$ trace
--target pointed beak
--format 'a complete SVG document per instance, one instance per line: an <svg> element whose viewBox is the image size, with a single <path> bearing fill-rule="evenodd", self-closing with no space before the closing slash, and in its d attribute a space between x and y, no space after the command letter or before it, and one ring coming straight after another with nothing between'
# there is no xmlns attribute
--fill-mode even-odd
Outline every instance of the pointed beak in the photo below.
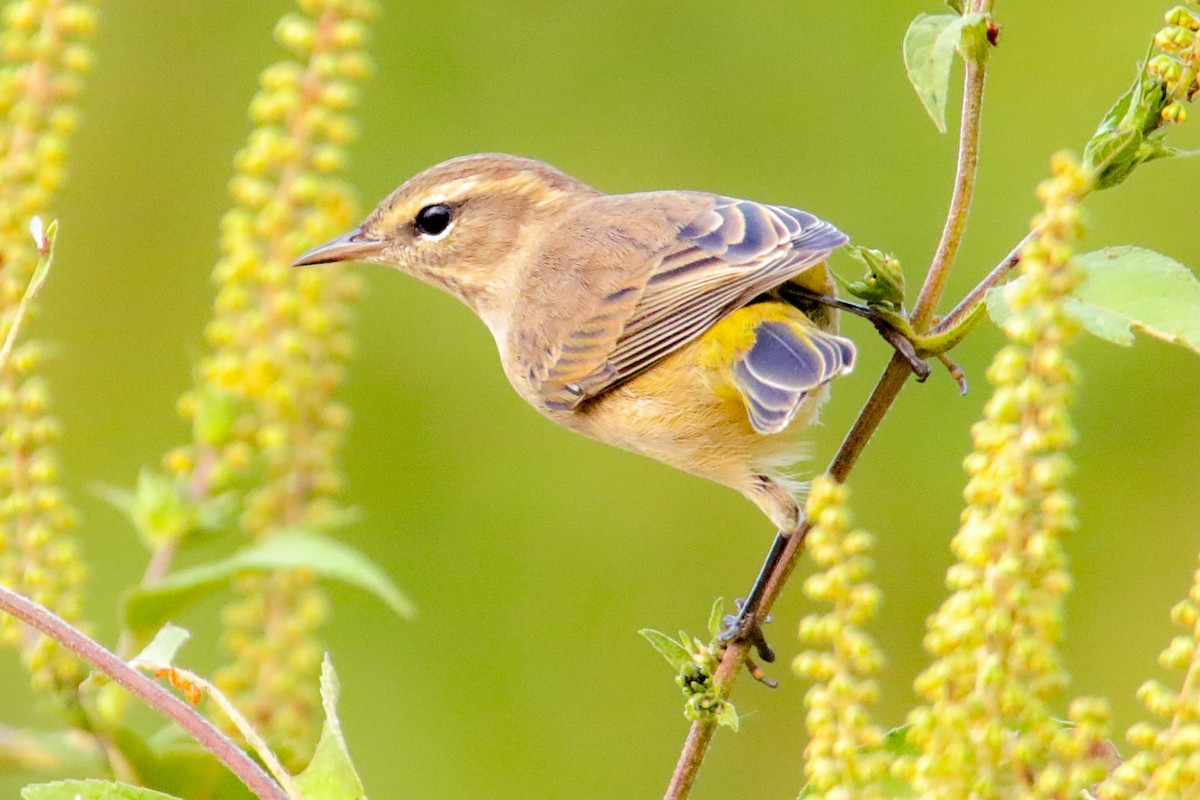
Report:
<svg viewBox="0 0 1200 800"><path fill-rule="evenodd" d="M371 236L360 227L354 229L343 235L311 249L298 257L291 263L294 267L346 261L368 261L382 253L383 242Z"/></svg>

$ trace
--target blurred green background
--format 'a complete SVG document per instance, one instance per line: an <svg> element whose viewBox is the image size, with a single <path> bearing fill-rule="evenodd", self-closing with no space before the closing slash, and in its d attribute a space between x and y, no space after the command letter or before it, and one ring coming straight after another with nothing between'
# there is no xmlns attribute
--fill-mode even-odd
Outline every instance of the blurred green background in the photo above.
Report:
<svg viewBox="0 0 1200 800"><path fill-rule="evenodd" d="M343 396L356 418L345 455L351 500L366 516L347 536L381 562L421 607L419 620L403 624L367 596L336 586L328 644L343 681L343 724L371 797L619 798L660 796L687 728L669 669L635 633L641 627L701 629L713 597L744 594L773 533L756 510L733 492L556 429L524 405L505 383L485 328L451 298L382 268L361 267L370 288L359 315L360 348ZM800 206L835 222L860 242L897 252L915 282L938 239L953 173L954 137L937 134L907 83L899 55L902 33L915 13L943 9L938 1L558 2L475 1L468 3L385 3L375 34L378 74L367 89L351 176L367 208L413 172L453 155L494 149L542 158L603 189L697 188ZM61 251L34 334L56 345L49 370L66 433L63 456L93 574L89 609L99 635L112 642L118 594L141 575L145 557L126 523L85 489L96 480L124 485L187 435L173 404L188 384L213 292L208 280L232 157L250 129L244 112L261 68L282 55L269 33L289 4L280 0L173 3L106 0L68 186L60 201ZM1200 539L1200 361L1179 349L1143 339L1131 351L1086 341L1074 350L1084 375L1076 416L1081 532L1067 543L1076 577L1064 647L1074 692L1109 696L1122 729L1142 713L1132 696L1172 634L1166 612L1188 589ZM1168 0L1012 1L997 4L1004 34L989 77L978 200L950 295L960 295L1019 239L1036 207L1032 191L1056 148L1080 148L1110 102L1126 87ZM878 535L878 578L887 598L874 628L889 657L879 718L896 725L914 701L910 682L927 661L920 644L925 617L941 602L971 425L988 395L983 372L1001 337L989 328L956 351L974 387L964 399L944 373L907 388L852 477L856 521ZM801 783L803 685L787 670L804 601L794 579L768 632L781 655L776 692L745 681L735 693L743 732L719 735L694 797L793 797ZM1199 164L1185 161L1145 166L1126 186L1088 201L1089 247L1129 243L1153 247L1196 267ZM868 327L852 319L843 328L861 342L861 367L837 385L815 440L814 471L829 459L890 352ZM0 721L38 721L14 655L0 653ZM205 670L215 665L217 602L206 603L180 621L196 633L182 661ZM1171 133L1175 144L1200 146L1199 120ZM10 797L21 783L6 776L0 787Z"/></svg>

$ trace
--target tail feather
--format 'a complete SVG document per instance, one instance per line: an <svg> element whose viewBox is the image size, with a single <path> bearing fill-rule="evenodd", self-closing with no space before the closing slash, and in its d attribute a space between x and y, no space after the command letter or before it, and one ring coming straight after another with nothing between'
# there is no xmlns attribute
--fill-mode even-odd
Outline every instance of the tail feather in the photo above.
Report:
<svg viewBox="0 0 1200 800"><path fill-rule="evenodd" d="M745 402L751 424L761 434L779 433L792 421L808 393L852 369L856 350L849 340L797 320L761 322L754 330L754 343L733 363L734 382Z"/></svg>

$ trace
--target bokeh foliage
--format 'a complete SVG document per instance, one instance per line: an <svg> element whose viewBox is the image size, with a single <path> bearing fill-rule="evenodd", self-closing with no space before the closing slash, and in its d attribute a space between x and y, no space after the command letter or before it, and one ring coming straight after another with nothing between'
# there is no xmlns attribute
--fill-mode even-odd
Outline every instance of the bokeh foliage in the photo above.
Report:
<svg viewBox="0 0 1200 800"><path fill-rule="evenodd" d="M358 323L361 345L343 398L357 419L348 437L349 499L368 515L348 536L386 564L422 607L418 621L404 624L360 597L335 590L330 640L343 679L343 723L372 796L645 796L657 793L683 733L675 694L634 632L644 626L699 628L713 595L743 592L768 540L757 514L729 492L558 431L524 408L505 385L483 328L453 301L382 270L362 268L369 292ZM365 93L362 143L354 151L351 178L369 203L415 170L453 154L492 149L542 157L607 190L694 186L810 207L864 241L920 264L936 241L950 180L953 141L935 135L904 78L898 42L910 18L928 3L780 2L731 11L724 3L481 3L446 7L388 2L377 29L378 77ZM276 57L262 43L287 3L150 4L107 0L69 184L63 196L59 262L34 335L55 339L59 356L47 365L67 433L65 480L73 490L96 480L125 484L185 434L172 405L189 380L212 298L208 281L232 154L245 137L253 75ZM1078 693L1110 696L1118 730L1143 714L1133 695L1172 633L1166 612L1187 589L1198 540L1197 365L1186 354L1146 341L1129 353L1086 342L1075 356L1083 374L1075 412L1080 530L1066 545L1076 574L1063 651ZM1161 21L1161 2L1048 3L1014 0L1000 5L1006 26L989 81L978 204L950 297L966 288L1022 235L1049 152L1085 141ZM981 377L1000 336L982 332L957 352L978 390L962 401L944 378L906 391L853 478L856 519L878 536L876 575L886 597L876 627L890 662L877 715L893 722L912 704L911 681L927 660L919 648L925 618L939 603L964 480L959 465L985 397ZM742 688L742 733L724 738L695 796L780 796L799 785L802 685L787 678L777 693ZM1145 244L1194 264L1195 162L1145 167L1121 190L1088 201L1089 246ZM95 574L89 608L107 635L117 593L140 575L144 559L122 518L82 495L84 545ZM815 447L819 462L830 454L888 354L863 325L846 323L866 351L859 372L838 384ZM806 604L794 585L775 612L774 641L782 645ZM27 706L16 667L0 671L11 722ZM184 619L201 643L217 639L214 605Z"/></svg>

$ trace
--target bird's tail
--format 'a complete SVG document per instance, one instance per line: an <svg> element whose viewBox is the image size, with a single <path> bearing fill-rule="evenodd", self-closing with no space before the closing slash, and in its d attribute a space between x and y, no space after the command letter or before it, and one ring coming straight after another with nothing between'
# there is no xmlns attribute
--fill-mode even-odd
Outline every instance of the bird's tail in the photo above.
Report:
<svg viewBox="0 0 1200 800"><path fill-rule="evenodd" d="M758 433L771 434L783 431L797 414L805 397L834 378L851 370L855 359L855 347L849 339L819 329L798 309L780 302L763 302L740 309L721 321L710 333L715 349L720 347L722 374L744 401L750 424Z"/></svg>

